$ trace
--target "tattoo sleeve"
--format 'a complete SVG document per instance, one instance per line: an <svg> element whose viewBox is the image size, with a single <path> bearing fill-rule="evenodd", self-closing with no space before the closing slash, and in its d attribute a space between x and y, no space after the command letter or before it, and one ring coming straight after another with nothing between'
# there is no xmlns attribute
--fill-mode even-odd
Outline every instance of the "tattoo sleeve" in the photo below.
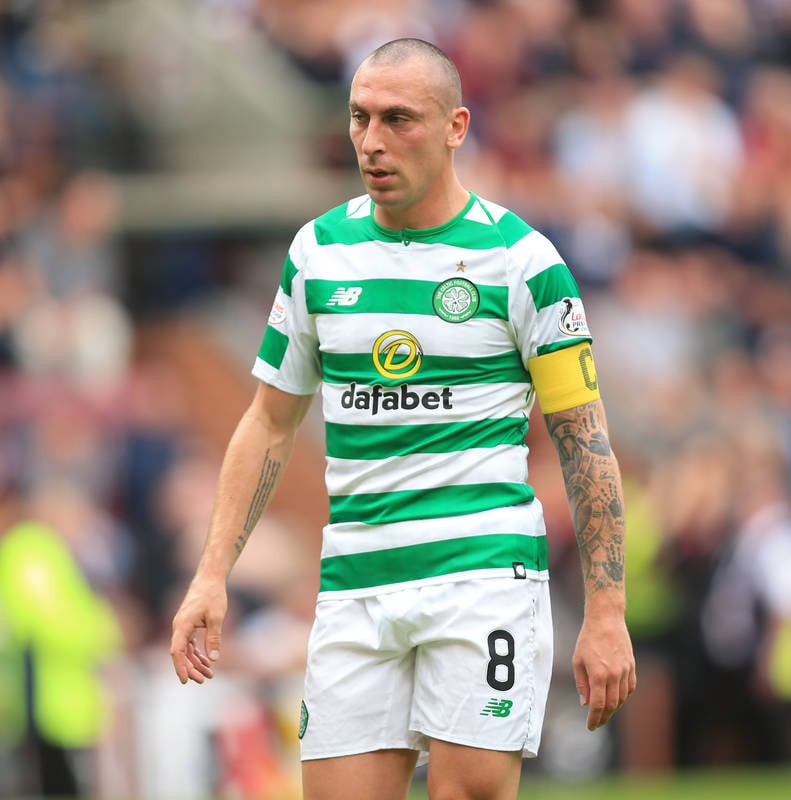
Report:
<svg viewBox="0 0 791 800"><path fill-rule="evenodd" d="M267 449L254 494L251 501L243 527L243 531L238 537L235 543L237 554L241 553L266 506L267 506L276 486L282 463L271 458L269 449Z"/></svg>
<svg viewBox="0 0 791 800"><path fill-rule="evenodd" d="M624 507L619 467L610 447L600 400L577 407L545 415L549 432L558 452L581 558L586 595L608 588L623 588L624 574L624 536L625 526Z"/></svg>

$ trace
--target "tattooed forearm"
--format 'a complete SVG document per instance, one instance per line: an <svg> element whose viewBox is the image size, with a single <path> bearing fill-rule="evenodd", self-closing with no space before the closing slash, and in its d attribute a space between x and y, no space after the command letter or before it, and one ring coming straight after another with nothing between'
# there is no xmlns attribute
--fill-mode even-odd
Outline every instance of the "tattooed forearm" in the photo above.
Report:
<svg viewBox="0 0 791 800"><path fill-rule="evenodd" d="M590 593L606 588L623 587L624 571L624 534L625 524L621 482L617 462L611 450L604 424L600 401L546 416L547 425L558 452L581 556L586 593Z"/></svg>
<svg viewBox="0 0 791 800"><path fill-rule="evenodd" d="M263 511L267 505L276 486L278 477L281 467L281 462L271 459L269 450L267 449L259 476L257 486L249 507L243 527L243 531L238 537L235 543L236 552L240 554L257 523Z"/></svg>

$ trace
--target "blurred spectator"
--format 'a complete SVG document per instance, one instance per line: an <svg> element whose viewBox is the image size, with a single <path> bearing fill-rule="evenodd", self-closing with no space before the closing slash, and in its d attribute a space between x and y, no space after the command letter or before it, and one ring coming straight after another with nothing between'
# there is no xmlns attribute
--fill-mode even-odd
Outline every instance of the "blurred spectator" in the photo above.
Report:
<svg viewBox="0 0 791 800"><path fill-rule="evenodd" d="M662 0L615 0L612 4L612 14L617 28L621 33L628 49L627 66L629 72L642 78L649 76L666 65L675 53L678 43L679 20L678 16L679 4Z"/></svg>
<svg viewBox="0 0 791 800"><path fill-rule="evenodd" d="M706 690L711 696L707 728L700 730L699 742L706 742L706 751L700 759L731 763L735 761L783 763L791 756L791 744L784 725L784 710L777 700L786 699L771 670L771 663L779 643L778 634L791 620L791 584L788 580L786 567L791 557L791 505L788 494L787 468L775 445L772 430L754 431L748 429L739 443L738 479L739 493L733 499L734 526L732 535L723 543L702 610L703 640L707 657L712 665ZM714 698L729 697L726 708Z"/></svg>
<svg viewBox="0 0 791 800"><path fill-rule="evenodd" d="M745 159L739 178L739 191L735 194L729 227L729 236L745 257L782 266L787 275L791 274L791 216L788 211L791 206L791 91L791 72L772 66L761 66L754 68L745 84L740 119L745 150Z"/></svg>
<svg viewBox="0 0 791 800"><path fill-rule="evenodd" d="M745 81L753 67L757 42L757 31L750 14L750 0L733 0L725 4L717 0L686 0L687 22L686 37L690 44L709 57L716 66L722 85L722 95L732 103L740 103Z"/></svg>
<svg viewBox="0 0 791 800"><path fill-rule="evenodd" d="M85 760L109 728L110 704L105 686L96 670L100 662L116 654L121 645L119 629L110 605L91 588L81 569L57 530L33 519L21 519L0 533L0 605L8 637L6 647L18 670L16 693L25 703L22 750L32 771L21 779L21 794L78 797L91 795L91 763Z"/></svg>
<svg viewBox="0 0 791 800"><path fill-rule="evenodd" d="M634 91L633 85L620 74L576 81L573 104L558 118L553 135L553 151L555 166L565 185L567 235L567 256L580 280L592 284L608 284L625 266L625 262L632 248L632 233L627 223L629 212L626 198L628 187L628 163L623 157L629 145L627 134L627 109Z"/></svg>
<svg viewBox="0 0 791 800"><path fill-rule="evenodd" d="M720 78L709 61L695 53L677 53L659 73L655 82L638 92L627 113L627 129L628 189L631 203L639 224L648 236L660 236L682 243L712 234L723 225L730 211L735 188L734 181L741 166L742 146L736 115L718 96Z"/></svg>
<svg viewBox="0 0 791 800"><path fill-rule="evenodd" d="M791 300L786 296L785 314L778 317L772 315L762 331L757 344L756 362L758 378L761 382L769 408L773 410L772 414L767 413L767 419L774 423L774 433L786 464L791 464L791 319L788 315L791 310ZM787 488L791 493L791 479Z"/></svg>
<svg viewBox="0 0 791 800"><path fill-rule="evenodd" d="M376 4L362 4L356 13L344 15L335 29L335 45L340 55L342 65L341 76L344 81L351 81L356 67L364 57L381 43L402 36L406 30L413 36L432 40L436 38L438 31L429 21L425 12L428 4L423 0L379 0Z"/></svg>
<svg viewBox="0 0 791 800"><path fill-rule="evenodd" d="M672 701L669 712L672 723L672 765L686 767L710 762L701 750L702 732L711 726L713 717L721 706L721 697L708 691L712 678L701 635L701 613L718 555L728 536L735 453L730 443L717 433L707 432L689 437L661 460L653 474L650 486L652 504L665 537L661 562L672 581L674 601L678 609L660 644L661 662L670 666L665 678L672 687Z"/></svg>
<svg viewBox="0 0 791 800"><path fill-rule="evenodd" d="M79 172L66 182L50 207L42 207L21 231L20 246L24 260L32 265L41 274L44 285L53 297L60 299L87 292L119 294L120 286L119 264L111 237L118 212L118 201L113 183L109 176L96 172Z"/></svg>
<svg viewBox="0 0 791 800"><path fill-rule="evenodd" d="M699 370L700 329L706 319L705 308L698 308L698 296L690 292L679 292L679 280L688 277L675 258L658 250L639 250L634 252L608 291L595 294L589 302L592 324L597 328L597 367L602 387L607 391L609 412L628 452L648 461L677 447L705 412L705 392Z"/></svg>

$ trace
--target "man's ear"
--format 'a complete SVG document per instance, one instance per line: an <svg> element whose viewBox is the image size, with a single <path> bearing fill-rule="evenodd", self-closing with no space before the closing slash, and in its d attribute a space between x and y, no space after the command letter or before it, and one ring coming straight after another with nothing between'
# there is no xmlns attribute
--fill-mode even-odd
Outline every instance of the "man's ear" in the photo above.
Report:
<svg viewBox="0 0 791 800"><path fill-rule="evenodd" d="M469 129L470 113L468 108L461 106L453 110L451 114L448 136L446 142L447 146L451 149L457 149L463 142Z"/></svg>

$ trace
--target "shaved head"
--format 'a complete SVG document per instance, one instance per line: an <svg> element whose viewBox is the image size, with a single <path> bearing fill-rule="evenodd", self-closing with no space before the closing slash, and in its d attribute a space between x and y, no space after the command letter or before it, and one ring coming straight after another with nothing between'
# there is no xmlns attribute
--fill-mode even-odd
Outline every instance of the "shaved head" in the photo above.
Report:
<svg viewBox="0 0 791 800"><path fill-rule="evenodd" d="M412 59L419 59L435 68L438 78L439 99L445 110L450 110L461 106L462 100L461 80L456 66L446 53L434 44L415 38L401 38L386 43L374 50L363 63L373 66L400 65Z"/></svg>
<svg viewBox="0 0 791 800"><path fill-rule="evenodd" d="M469 200L469 194L461 184L454 170L453 156L468 132L470 113L462 104L458 71L447 55L434 45L420 39L402 38L383 44L362 62L351 81L349 98L350 132L363 182L375 205L375 219L382 225L395 229L407 227L425 228L443 223L459 212Z"/></svg>

